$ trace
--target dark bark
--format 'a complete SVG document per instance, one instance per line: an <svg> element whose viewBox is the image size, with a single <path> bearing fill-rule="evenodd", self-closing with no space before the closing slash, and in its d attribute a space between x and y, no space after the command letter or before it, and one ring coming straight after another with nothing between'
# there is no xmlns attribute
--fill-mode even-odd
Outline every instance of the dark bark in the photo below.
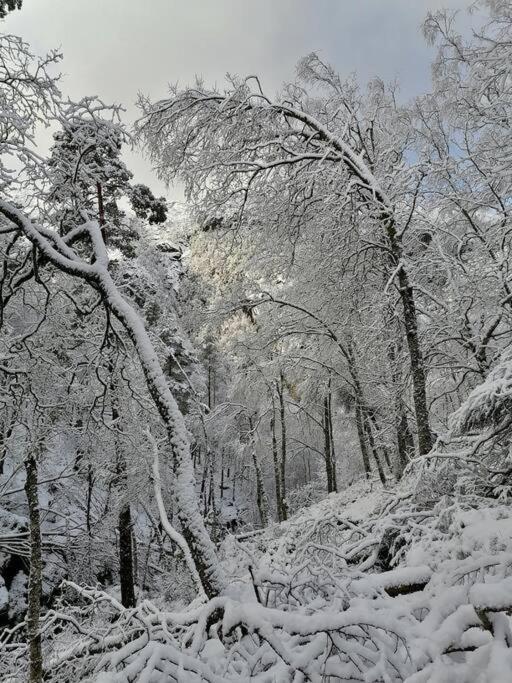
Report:
<svg viewBox="0 0 512 683"><path fill-rule="evenodd" d="M337 479L337 473L336 456L333 433L332 406L332 401L331 382L329 378L328 408L328 420L329 424L330 446L331 467L332 481L333 491L336 492L338 491Z"/></svg>
<svg viewBox="0 0 512 683"><path fill-rule="evenodd" d="M274 469L274 475L276 495L276 504L278 521L283 521L283 503L282 498L281 475L277 443L275 424L275 417L273 412L270 423L272 442L272 449Z"/></svg>
<svg viewBox="0 0 512 683"><path fill-rule="evenodd" d="M10 415L8 414L6 418L6 422L4 430L0 444L0 475L2 475L4 471L5 461L7 453L7 444L10 437L12 433L14 426L14 421Z"/></svg>
<svg viewBox="0 0 512 683"><path fill-rule="evenodd" d="M286 496L286 472L287 450L286 416L285 412L284 389L284 376L281 372L279 383L277 383L280 408L281 438L280 476L281 482L282 519L286 521L288 514Z"/></svg>
<svg viewBox="0 0 512 683"><path fill-rule="evenodd" d="M371 471L367 442L366 441L364 421L364 399L357 366L356 364L354 350L352 341L350 340L345 353L348 363L348 367L352 381L355 404L355 413L356 425L361 453L366 478L369 478Z"/></svg>
<svg viewBox="0 0 512 683"><path fill-rule="evenodd" d="M212 366L211 365L211 361L209 361L208 368L208 381L207 385L208 393L208 407L210 411L213 407L214 403L214 397L213 382L214 382Z"/></svg>
<svg viewBox="0 0 512 683"><path fill-rule="evenodd" d="M224 480L224 449L222 449L221 452L221 470L220 491L220 499L222 500L224 496L224 491L225 487Z"/></svg>
<svg viewBox="0 0 512 683"><path fill-rule="evenodd" d="M133 541L132 532L131 507L129 503L124 503L121 507L118 520L119 524L119 566L121 593L121 602L124 607L128 608L135 607L136 603L134 580Z"/></svg>
<svg viewBox="0 0 512 683"><path fill-rule="evenodd" d="M387 482L383 468L379 458L373 434L369 420L367 415L363 411L364 427L368 440L370 450L374 458L381 483L386 486Z"/></svg>
<svg viewBox="0 0 512 683"><path fill-rule="evenodd" d="M35 455L31 453L25 461L26 478L25 487L29 512L30 567L28 584L27 632L29 651L29 683L41 683L43 678L43 665L40 628L39 624L41 608L42 586L42 550L39 503L38 496L37 463Z"/></svg>
<svg viewBox="0 0 512 683"><path fill-rule="evenodd" d="M374 410L369 409L367 412L368 421L368 425L369 429L373 431L374 435L374 439L378 437L380 431L379 426ZM376 449L381 453L386 464L389 472L393 472L392 464L387 447L382 444Z"/></svg>
<svg viewBox="0 0 512 683"><path fill-rule="evenodd" d="M119 542L119 570L121 593L121 604L127 608L136 607L134 572L133 539L130 502L123 501L120 508L118 518ZM118 439L116 437L116 455L117 487L122 499L127 495L127 474L126 461ZM114 367L109 362L110 379L112 422L113 426L119 428L119 418L120 418L117 393L113 375Z"/></svg>
<svg viewBox="0 0 512 683"><path fill-rule="evenodd" d="M400 389L400 380L397 361L397 350L395 344L391 343L388 348L388 353L391 369L391 375L393 384L395 416L395 428L397 444L397 452L398 458L395 467L395 473L398 480L402 477L403 472L409 461L410 455L414 454L414 442L410 430Z"/></svg>
<svg viewBox="0 0 512 683"><path fill-rule="evenodd" d="M94 479L93 475L92 466L89 464L87 468L87 485L86 508L86 526L87 532L89 537L92 537L92 500L94 484Z"/></svg>
<svg viewBox="0 0 512 683"><path fill-rule="evenodd" d="M105 232L103 229L106 223L105 216L104 204L102 186L100 182L97 182L96 185L97 190L98 212L98 220L99 224L102 229L103 236L106 243L106 237Z"/></svg>
<svg viewBox="0 0 512 683"><path fill-rule="evenodd" d="M365 433L362 411L359 401L356 398L355 413L357 430L364 470L366 478L369 478L371 472L369 456Z"/></svg>
<svg viewBox="0 0 512 683"><path fill-rule="evenodd" d="M327 492L330 493L334 491L332 469L331 433L329 421L329 412L328 399L326 395L324 399L323 429L324 433L324 457L326 470L327 488Z"/></svg>
<svg viewBox="0 0 512 683"><path fill-rule="evenodd" d="M426 382L424 362L419 339L418 324L413 288L409 280L408 274L403 263L403 250L401 240L396 230L394 219L388 215L383 218L389 240L395 266L398 270L398 289L403 309L404 323L410 363L413 388L413 398L415 410L419 454L424 455L431 450L433 443L433 437L430 427L426 391Z"/></svg>
<svg viewBox="0 0 512 683"><path fill-rule="evenodd" d="M266 527L268 524L268 510L267 499L263 483L260 464L258 460L255 447L254 430L253 423L251 418L249 415L248 419L250 434L250 443L251 455L253 462L255 472L256 494L257 505L260 517L262 527Z"/></svg>

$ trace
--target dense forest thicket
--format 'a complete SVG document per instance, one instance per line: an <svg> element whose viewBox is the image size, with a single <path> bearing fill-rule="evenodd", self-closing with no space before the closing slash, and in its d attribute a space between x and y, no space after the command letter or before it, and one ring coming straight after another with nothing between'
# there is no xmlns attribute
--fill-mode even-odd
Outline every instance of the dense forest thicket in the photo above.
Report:
<svg viewBox="0 0 512 683"><path fill-rule="evenodd" d="M408 103L378 78L366 84L344 79L315 53L300 59L294 78L272 97L257 76L229 77L220 88L175 86L159 102L139 95L140 118L131 130L122 121L122 109L87 95L74 102L61 93L58 51L37 57L21 37L0 35L0 677L2 681L127 683L222 682L506 683L512 679L512 259L512 6L508 0L482 0L475 8L473 33L464 37L449 12L430 13L422 29L435 50L430 91ZM150 159L160 180L184 186L187 203L170 205L145 185L135 183L122 153L131 144ZM44 153L35 145L41 125L52 129L52 147ZM0 19L23 8L18 0L0 0Z"/></svg>

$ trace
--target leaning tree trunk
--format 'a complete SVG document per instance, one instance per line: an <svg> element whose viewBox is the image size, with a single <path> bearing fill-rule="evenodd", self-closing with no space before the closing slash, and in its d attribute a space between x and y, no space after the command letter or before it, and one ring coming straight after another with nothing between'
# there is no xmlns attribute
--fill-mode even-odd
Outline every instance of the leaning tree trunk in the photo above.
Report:
<svg viewBox="0 0 512 683"><path fill-rule="evenodd" d="M175 477L178 514L184 537L190 549L206 594L210 598L218 596L226 585L226 579L217 557L216 549L207 531L201 516L195 492L194 473L184 418L170 389L154 347L141 319L129 302L122 297L108 270L108 258L100 229L93 224L87 224L86 228L90 236L94 253L94 263L83 261L56 232L50 240L42 234L36 226L17 209L0 198L0 212L18 227L27 239L58 269L87 282L100 294L106 307L120 322L134 345L150 394L166 428Z"/></svg>
<svg viewBox="0 0 512 683"><path fill-rule="evenodd" d="M369 422L369 426L374 432L377 437L381 432L374 410L368 410L367 415ZM383 457L389 471L389 472L393 473L393 469L391 461L387 447L383 443L379 449Z"/></svg>
<svg viewBox="0 0 512 683"><path fill-rule="evenodd" d="M100 289L112 311L122 323L135 346L150 393L166 427L173 457L173 468L175 473L177 510L184 537L190 549L206 593L209 598L216 597L222 590L225 584L225 579L217 558L215 548L205 528L196 500L194 475L184 419L169 388L157 356L146 331L138 316L130 305L120 297L114 283L105 271L100 279Z"/></svg>
<svg viewBox="0 0 512 683"><path fill-rule="evenodd" d="M368 442L376 464L380 480L384 487L386 486L387 482L382 464L379 457L374 438L368 418L367 414L363 413L364 427L368 438Z"/></svg>
<svg viewBox="0 0 512 683"><path fill-rule="evenodd" d="M27 628L27 634L29 650L29 683L41 683L43 678L43 665L40 627L39 623L41 607L42 587L42 549L37 472L37 462L35 453L30 453L25 462L26 477L25 490L28 503L29 517L30 564L28 587Z"/></svg>

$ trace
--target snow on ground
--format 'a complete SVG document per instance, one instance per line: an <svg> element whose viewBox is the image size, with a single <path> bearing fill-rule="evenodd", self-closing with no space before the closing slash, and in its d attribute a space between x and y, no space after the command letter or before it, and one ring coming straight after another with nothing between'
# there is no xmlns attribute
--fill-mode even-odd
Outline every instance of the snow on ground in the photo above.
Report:
<svg viewBox="0 0 512 683"><path fill-rule="evenodd" d="M144 599L135 610L125 610L111 596L70 583L64 595L80 594L81 633L74 632L71 621L56 633L48 626L45 658L51 663L52 681L71 680L79 669L82 681L118 683L139 680L155 683L171 681L247 683L348 682L386 683L510 683L512 636L510 621L512 606L512 510L497 501L469 496L445 496L436 503L417 502L414 485L403 484L395 490L386 490L372 482L360 481L345 490L298 512L285 522L258 531L225 538L221 551L225 571L230 569L230 585L222 595L209 601L199 597L188 606L160 607ZM75 609L63 603L60 613Z"/></svg>

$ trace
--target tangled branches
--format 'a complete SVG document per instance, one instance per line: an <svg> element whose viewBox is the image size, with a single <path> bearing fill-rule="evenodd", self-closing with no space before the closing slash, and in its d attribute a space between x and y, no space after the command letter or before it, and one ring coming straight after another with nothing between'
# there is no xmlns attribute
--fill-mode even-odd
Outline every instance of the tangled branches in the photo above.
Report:
<svg viewBox="0 0 512 683"><path fill-rule="evenodd" d="M59 607L46 615L42 625L48 681L76 680L127 683L133 681L258 681L319 682L361 681L418 683L435 680L475 681L476 672L483 672L483 681L502 680L488 677L510 662L512 641L507 615L511 611L512 543L506 531L510 524L510 510L494 502L485 507L476 498L443 498L433 507L426 508L402 491L402 495L389 499L369 514L357 499L350 503L340 493L274 529L238 542L233 536L224 543L223 559L231 564L236 553L240 571L222 595L207 601L202 596L182 611L166 611L146 600L133 609L124 609L112 595L66 582ZM9 663L7 680L18 681L23 674L23 628L7 633L0 647L0 664Z"/></svg>

